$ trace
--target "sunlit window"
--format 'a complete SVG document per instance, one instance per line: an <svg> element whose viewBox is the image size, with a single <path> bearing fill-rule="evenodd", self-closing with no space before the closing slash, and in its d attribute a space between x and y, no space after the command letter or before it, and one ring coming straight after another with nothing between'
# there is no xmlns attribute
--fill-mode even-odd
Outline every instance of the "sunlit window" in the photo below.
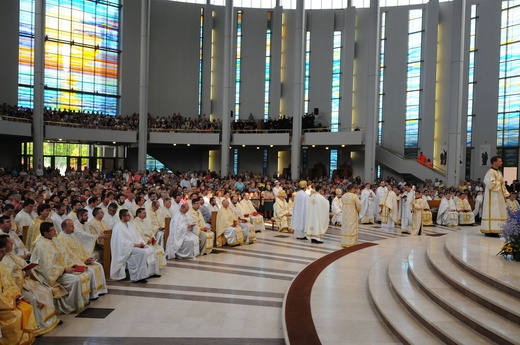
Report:
<svg viewBox="0 0 520 345"><path fill-rule="evenodd" d="M310 48L311 42L311 35L310 31L306 31L305 50L305 56L304 79L304 113L308 115L309 109L309 94L310 74L310 56L311 52Z"/></svg>
<svg viewBox="0 0 520 345"><path fill-rule="evenodd" d="M520 120L520 1L502 1L502 16L500 50L498 101L497 148L502 154L503 161L505 166L516 166L518 162L519 130Z"/></svg>
<svg viewBox="0 0 520 345"><path fill-rule="evenodd" d="M407 79L405 122L405 149L418 149L419 141L420 101L422 92L421 83L422 61L423 18L423 9L409 10L408 35ZM415 154L415 152L410 151L411 154Z"/></svg>
<svg viewBox="0 0 520 345"><path fill-rule="evenodd" d="M205 9L201 8L200 12L200 16L199 39L199 67L198 90L198 115L203 115L201 114L202 108L202 86L203 64L203 48L204 26L204 10Z"/></svg>
<svg viewBox="0 0 520 345"><path fill-rule="evenodd" d="M268 10L267 15L266 43L265 69L264 92L264 120L267 120L269 118L270 102L270 95L271 73L271 46L272 24L272 16L273 12Z"/></svg>
<svg viewBox="0 0 520 345"><path fill-rule="evenodd" d="M473 103L474 89L476 84L474 72L475 70L475 55L477 50L476 47L476 28L478 16L477 13L477 5L472 5L471 8L470 31L469 58L468 69L469 67L468 88L468 98L467 121L467 138L466 142L468 147L472 147L472 135L473 119L475 115L473 108Z"/></svg>
<svg viewBox="0 0 520 345"><path fill-rule="evenodd" d="M44 107L67 109L87 112L98 112L114 115L118 112L119 34L120 0L95 1L91 0L46 0L45 5L45 36ZM33 108L34 70L34 32L35 9L34 0L20 0L18 105Z"/></svg>
<svg viewBox="0 0 520 345"><path fill-rule="evenodd" d="M334 149L330 150L330 156L329 177L332 178L334 170L337 170L338 166L337 162L338 158L338 151L337 149Z"/></svg>
<svg viewBox="0 0 520 345"><path fill-rule="evenodd" d="M235 120L238 120L240 116L240 97L241 75L241 52L242 30L242 13L240 9L237 13L236 36L236 56L235 79L235 112L234 116Z"/></svg>
<svg viewBox="0 0 520 345"><path fill-rule="evenodd" d="M331 118L330 122L331 132L337 132L339 129L339 122L340 96L341 65L342 34L341 31L335 31L333 39L333 48L332 71L332 91L331 114ZM332 150L331 153L332 156Z"/></svg>
<svg viewBox="0 0 520 345"><path fill-rule="evenodd" d="M382 144L383 114L384 104L384 78L386 65L385 64L385 59L386 39L387 41L386 32L386 12L381 12L381 19L380 32L381 30L380 39L380 45L379 74L380 72L379 79L378 102L378 119L377 142L377 146Z"/></svg>

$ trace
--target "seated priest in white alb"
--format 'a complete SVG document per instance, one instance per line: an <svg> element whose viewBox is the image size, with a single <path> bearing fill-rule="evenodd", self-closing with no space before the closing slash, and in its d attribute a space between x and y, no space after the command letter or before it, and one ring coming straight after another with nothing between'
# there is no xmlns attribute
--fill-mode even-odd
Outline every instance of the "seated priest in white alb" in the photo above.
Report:
<svg viewBox="0 0 520 345"><path fill-rule="evenodd" d="M509 197L506 200L506 206L508 211L515 212L520 209L520 205L516 198L517 198L517 194L515 193L511 193Z"/></svg>
<svg viewBox="0 0 520 345"><path fill-rule="evenodd" d="M44 278L44 284L52 288L54 300L54 305L57 313L69 314L69 313L82 311L89 302L90 288L90 275L85 272L79 274L75 274L75 269L72 265L68 265L61 242L55 237L57 233L52 222L43 222L40 227L41 237L36 241L31 258L31 262L36 262L39 264L33 269Z"/></svg>
<svg viewBox="0 0 520 345"><path fill-rule="evenodd" d="M12 228L12 219L8 216L2 216L0 219L0 235L5 234L9 236L12 242L13 246L13 254L18 256L25 260L29 260L31 253L27 249L19 237Z"/></svg>
<svg viewBox="0 0 520 345"><path fill-rule="evenodd" d="M279 191L274 203L273 208L274 213L273 214L273 218L275 222L278 227L278 232L287 232L292 233L293 231L290 226L291 226L292 214L292 210L289 204L286 200L286 193L283 189Z"/></svg>
<svg viewBox="0 0 520 345"><path fill-rule="evenodd" d="M118 213L121 220L112 230L111 247L111 269L110 278L114 280L120 280L125 279L126 275L125 269L128 269L131 282L142 283L147 283L147 278L154 278L160 276L159 266L156 253L154 248L145 244L135 226L131 221L131 217L128 210L123 209Z"/></svg>
<svg viewBox="0 0 520 345"><path fill-rule="evenodd" d="M209 224L205 222L201 209L205 208L199 204L205 201L202 197L198 197L191 200L192 206L188 212L193 219L196 223L198 236L199 236L200 252L202 255L211 253L213 247L214 239L214 235Z"/></svg>
<svg viewBox="0 0 520 345"><path fill-rule="evenodd" d="M244 216L248 216L250 219L256 232L260 232L265 231L265 227L264 220L263 216L257 212L255 208L250 199L250 193L246 191L243 195L243 199L240 201L239 206L244 214Z"/></svg>
<svg viewBox="0 0 520 345"><path fill-rule="evenodd" d="M422 213L423 221L422 225L425 226L432 226L433 224L433 216L429 206L428 201L433 199L429 196L429 192L426 188L421 194L422 194L422 198L424 202L423 204L425 208Z"/></svg>
<svg viewBox="0 0 520 345"><path fill-rule="evenodd" d="M475 223L474 213L472 211L471 206L468 201L467 196L465 193L461 193L459 197L456 202L456 205L457 211L459 215L459 224L462 225L471 225Z"/></svg>
<svg viewBox="0 0 520 345"><path fill-rule="evenodd" d="M222 199L222 206L219 210L217 214L216 223L216 243L217 247L220 247L226 244L226 243L231 246L235 246L243 243L243 233L241 228L238 224L238 219L229 207L230 202L226 199Z"/></svg>
<svg viewBox="0 0 520 345"><path fill-rule="evenodd" d="M200 254L199 237L196 233L197 230L196 223L188 214L189 206L188 204L182 204L170 223L170 234L167 241L166 252L168 259L172 259L176 258L181 259L193 259Z"/></svg>
<svg viewBox="0 0 520 345"><path fill-rule="evenodd" d="M105 223L103 220L104 216L104 211L100 207L95 207L92 212L93 216L91 220L87 222L87 231L93 235L98 237L96 242L94 258L99 260L103 257L104 239L109 237L105 235L105 231L111 230Z"/></svg>
<svg viewBox="0 0 520 345"><path fill-rule="evenodd" d="M108 229L113 229L116 224L120 222L120 220L117 214L118 208L118 207L117 203L110 203L108 207L107 206L107 211L108 212L104 213L103 220L104 223Z"/></svg>
<svg viewBox="0 0 520 345"><path fill-rule="evenodd" d="M90 276L90 299L94 300L108 292L105 277L103 266L92 257L93 249L95 242L94 240L88 248L82 243L80 239L75 236L74 230L74 223L69 219L65 219L62 224L62 232L58 236L59 241L60 241L68 259L67 260L74 264L80 265L85 264Z"/></svg>
<svg viewBox="0 0 520 345"><path fill-rule="evenodd" d="M138 208L133 222L136 228L140 234L145 244L151 246L155 249L156 253L159 263L159 268L163 268L167 265L166 261L165 252L163 248L158 244L156 239L155 234L152 229L150 220L147 216L146 210L143 208Z"/></svg>
<svg viewBox="0 0 520 345"><path fill-rule="evenodd" d="M149 218L152 230L155 234L155 238L157 239L157 243L161 246L163 246L164 240L165 216L165 214L171 212L170 207L171 203L171 199L167 198L168 199L167 204L169 205L168 209L160 205L159 201L152 201L151 208L147 210L147 218Z"/></svg>
<svg viewBox="0 0 520 345"><path fill-rule="evenodd" d="M231 197L231 203L229 207L238 219L238 224L242 229L244 236L244 244L253 244L256 240L256 235L255 230L249 219L245 216L239 206L238 200L238 196L236 194Z"/></svg>
<svg viewBox="0 0 520 345"><path fill-rule="evenodd" d="M332 217L331 222L332 225L341 226L342 216L342 203L341 198L343 193L343 189L337 188L335 192L335 196L332 202L331 209L332 213Z"/></svg>
<svg viewBox="0 0 520 345"><path fill-rule="evenodd" d="M452 226L458 226L458 214L455 203L451 197L451 192L447 191L444 196L441 200L437 216L437 221L436 219L437 224L441 225Z"/></svg>

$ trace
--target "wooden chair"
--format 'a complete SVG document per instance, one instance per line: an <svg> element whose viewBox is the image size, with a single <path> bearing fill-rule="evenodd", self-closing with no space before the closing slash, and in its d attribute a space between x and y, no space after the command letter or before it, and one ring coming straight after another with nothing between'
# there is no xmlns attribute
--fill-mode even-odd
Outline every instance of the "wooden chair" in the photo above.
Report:
<svg viewBox="0 0 520 345"><path fill-rule="evenodd" d="M112 230L106 230L105 229L104 234L109 236L108 237L104 239L103 252L103 263L102 263L106 278L110 278L111 255L111 242Z"/></svg>
<svg viewBox="0 0 520 345"><path fill-rule="evenodd" d="M166 217L165 220L164 237L164 246L163 246L166 251L166 247L169 235L170 235L170 229L171 219L170 217Z"/></svg>
<svg viewBox="0 0 520 345"><path fill-rule="evenodd" d="M217 212L215 211L214 210L211 214L211 231L213 232L214 236L214 248L216 248L217 238L216 229L216 225L217 221L216 220L217 216Z"/></svg>
<svg viewBox="0 0 520 345"><path fill-rule="evenodd" d="M29 226L23 226L22 229L22 242L23 242L26 247L27 245L27 238Z"/></svg>
<svg viewBox="0 0 520 345"><path fill-rule="evenodd" d="M433 208L437 209L434 211L435 210L430 211L432 212L432 220L435 222L440 204L441 200L428 200L428 204L430 208L430 210Z"/></svg>

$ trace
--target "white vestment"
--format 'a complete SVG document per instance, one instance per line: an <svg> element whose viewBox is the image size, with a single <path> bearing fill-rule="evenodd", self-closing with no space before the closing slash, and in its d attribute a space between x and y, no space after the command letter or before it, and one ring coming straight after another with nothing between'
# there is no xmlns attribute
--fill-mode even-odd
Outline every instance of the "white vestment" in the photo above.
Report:
<svg viewBox="0 0 520 345"><path fill-rule="evenodd" d="M294 200L293 208L292 210L291 227L294 231L295 237L297 238L301 238L305 237L305 223L307 210L309 206L309 197L304 190L299 190L296 194Z"/></svg>
<svg viewBox="0 0 520 345"><path fill-rule="evenodd" d="M90 291L90 275L83 273L79 275L66 273L63 273L67 266L65 254L60 247L60 243L57 238L48 239L41 236L36 242L34 248L31 258L32 262L38 261L38 266L33 269L42 276L45 280L46 285L50 286L53 292L54 302L56 312L67 314L83 310L88 303Z"/></svg>
<svg viewBox="0 0 520 345"><path fill-rule="evenodd" d="M120 280L126 278L125 268L128 268L131 281L136 281L145 279L155 274L159 274L159 269L157 257L154 248L150 246L143 248L134 247L134 244L144 243L134 224L127 222L120 222L112 229L111 248L112 257L111 262L111 269L110 278L116 280Z"/></svg>
<svg viewBox="0 0 520 345"><path fill-rule="evenodd" d="M376 196L374 192L370 189L365 188L361 193L361 202L362 206L359 215L362 224L374 223L374 217L376 213L375 210L376 200Z"/></svg>
<svg viewBox="0 0 520 345"><path fill-rule="evenodd" d="M484 180L485 187L484 194L483 207L480 232L485 233L500 233L501 229L502 223L506 221L508 216L505 201L509 194L503 182L503 177L501 172L491 168L485 175Z"/></svg>
<svg viewBox="0 0 520 345"><path fill-rule="evenodd" d="M252 203L250 199L246 200L244 199L240 201L239 206L244 214L247 214L250 220L253 225L255 232L258 232L265 231L265 227L264 220L263 216L257 212Z"/></svg>
<svg viewBox="0 0 520 345"><path fill-rule="evenodd" d="M305 227L305 231L306 235L312 239L323 239L326 232L328 228L329 222L329 203L325 197L317 192L313 192L309 198L309 203L306 214Z"/></svg>
<svg viewBox="0 0 520 345"><path fill-rule="evenodd" d="M437 216L437 221L436 219L437 224L451 226L458 226L458 213L456 210L456 206L453 199L447 199L443 197L440 204Z"/></svg>
<svg viewBox="0 0 520 345"><path fill-rule="evenodd" d="M200 254L199 237L195 232L197 231L196 222L186 213L179 211L173 218L170 225L170 234L166 246L166 254L169 259L177 258L184 259L194 258Z"/></svg>
<svg viewBox="0 0 520 345"><path fill-rule="evenodd" d="M15 217L15 220L20 227L28 226L32 225L33 220L37 217L37 216L36 212L27 213L25 210L21 210Z"/></svg>
<svg viewBox="0 0 520 345"><path fill-rule="evenodd" d="M380 211L379 209L380 205L384 202L388 189L385 187L379 186L376 190L376 199L374 200L375 204L376 211L375 212L375 220L377 221L381 221Z"/></svg>
<svg viewBox="0 0 520 345"><path fill-rule="evenodd" d="M64 217L66 217L65 215L61 216L54 212L50 217L53 222L55 227L59 234L60 233L62 232L62 228L61 226L62 222L67 218Z"/></svg>
<svg viewBox="0 0 520 345"><path fill-rule="evenodd" d="M402 199L401 197L402 202L401 215L401 228L403 232L412 232L412 212L413 210L412 205L415 198L415 192L416 191L412 190L409 192L404 191ZM404 198L405 194L408 197Z"/></svg>
<svg viewBox="0 0 520 345"><path fill-rule="evenodd" d="M333 225L337 223L341 224L342 220L342 204L341 197L336 196L333 200L332 203L331 209L333 216L331 220L331 222Z"/></svg>

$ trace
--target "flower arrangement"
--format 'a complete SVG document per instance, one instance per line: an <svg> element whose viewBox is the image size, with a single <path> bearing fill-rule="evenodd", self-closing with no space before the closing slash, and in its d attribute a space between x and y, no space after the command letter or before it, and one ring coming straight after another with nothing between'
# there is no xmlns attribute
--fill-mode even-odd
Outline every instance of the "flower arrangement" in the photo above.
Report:
<svg viewBox="0 0 520 345"><path fill-rule="evenodd" d="M513 212L512 211L508 211L509 216L507 221L503 223L501 230L501 237L506 241L497 255L501 255L505 257L516 261L520 261L520 210L518 210Z"/></svg>

